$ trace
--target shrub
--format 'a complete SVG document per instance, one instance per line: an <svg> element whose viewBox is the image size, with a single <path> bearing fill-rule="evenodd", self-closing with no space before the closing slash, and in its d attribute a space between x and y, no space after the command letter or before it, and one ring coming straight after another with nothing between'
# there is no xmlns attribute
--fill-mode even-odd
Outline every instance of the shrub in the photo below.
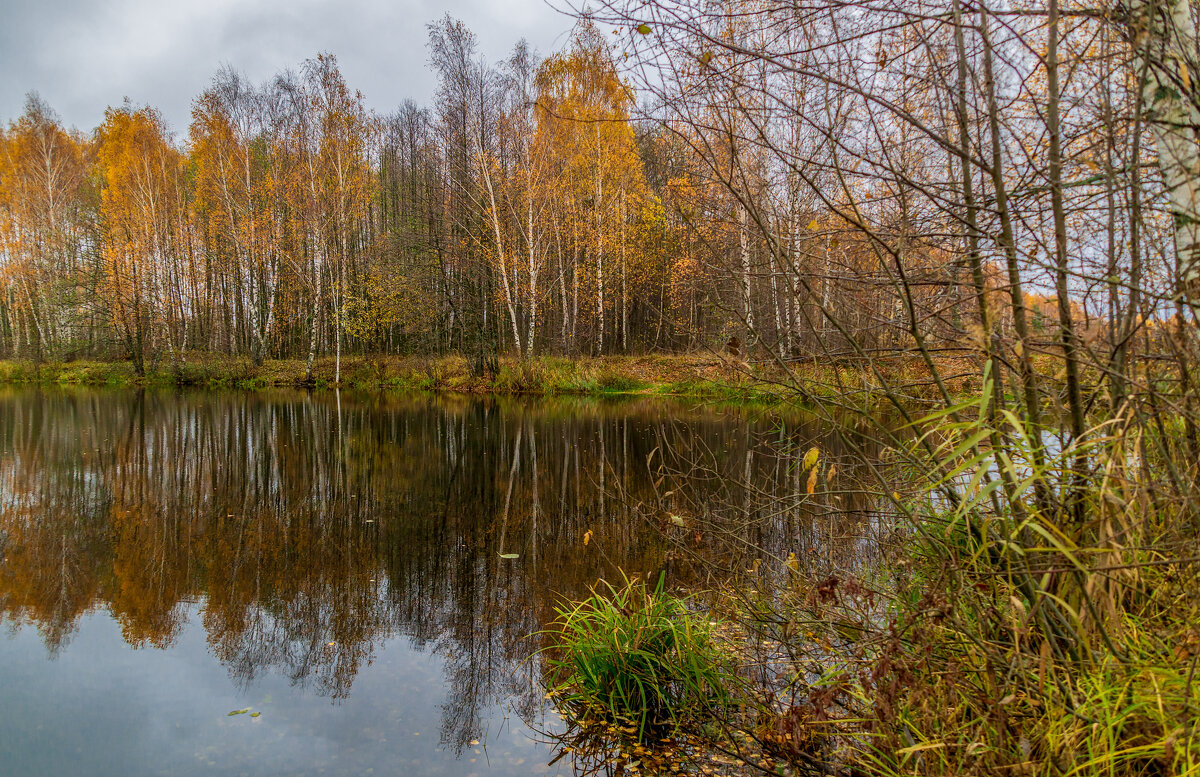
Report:
<svg viewBox="0 0 1200 777"><path fill-rule="evenodd" d="M499 372L494 381L495 388L501 391L511 393L533 393L542 391L545 387L545 375L541 365L537 362L532 360L521 360L514 362L502 364Z"/></svg>
<svg viewBox="0 0 1200 777"><path fill-rule="evenodd" d="M635 578L617 589L605 582L586 599L557 608L551 633L555 641L555 655L548 663L553 681L551 691L567 713L579 720L596 716L618 725L635 726L639 740L645 740L648 731L678 730L690 722L724 712L729 706L734 678L729 662L715 644L707 616L691 611L686 600L662 591L662 577L652 591Z"/></svg>
<svg viewBox="0 0 1200 777"><path fill-rule="evenodd" d="M636 391L644 387L645 383L633 377L616 373L605 372L598 378L597 383L598 388L602 391L619 393Z"/></svg>

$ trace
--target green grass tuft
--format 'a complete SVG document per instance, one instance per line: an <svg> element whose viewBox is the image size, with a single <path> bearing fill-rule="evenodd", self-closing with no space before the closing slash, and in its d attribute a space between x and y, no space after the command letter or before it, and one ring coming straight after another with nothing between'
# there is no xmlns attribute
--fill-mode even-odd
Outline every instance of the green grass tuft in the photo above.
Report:
<svg viewBox="0 0 1200 777"><path fill-rule="evenodd" d="M662 591L662 578L653 590L636 579L616 588L605 582L585 600L560 607L550 633L555 641L548 667L556 680L551 692L565 712L577 720L600 719L619 726L635 727L638 739L645 742L649 733L672 732L710 716L724 714L730 703L734 676L729 662L714 642L710 623L706 615L691 611L686 600Z"/></svg>

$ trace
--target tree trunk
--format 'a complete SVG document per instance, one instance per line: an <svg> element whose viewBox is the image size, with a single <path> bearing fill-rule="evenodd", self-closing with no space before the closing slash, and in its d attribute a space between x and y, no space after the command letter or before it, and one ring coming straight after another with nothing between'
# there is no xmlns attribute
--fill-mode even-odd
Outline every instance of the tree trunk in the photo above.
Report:
<svg viewBox="0 0 1200 777"><path fill-rule="evenodd" d="M1173 215L1181 294L1193 306L1200 305L1200 143L1196 140L1200 117L1197 98L1200 94L1196 80L1200 75L1197 59L1197 33L1192 18L1189 0L1142 0L1131 7L1129 21L1136 54L1134 64L1138 74L1145 74L1141 84L1147 120L1153 131L1161 170ZM1145 46L1136 45L1144 38Z"/></svg>
<svg viewBox="0 0 1200 777"><path fill-rule="evenodd" d="M739 210L739 237L743 306L746 352L749 354L755 331L755 325L751 299L751 258L749 242L748 223L749 219L747 210L743 205Z"/></svg>

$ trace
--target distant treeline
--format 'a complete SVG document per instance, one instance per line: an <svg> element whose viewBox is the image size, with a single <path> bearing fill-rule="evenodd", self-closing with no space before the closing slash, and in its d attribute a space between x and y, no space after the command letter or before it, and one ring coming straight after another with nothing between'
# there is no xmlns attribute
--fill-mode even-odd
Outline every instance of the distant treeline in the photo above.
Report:
<svg viewBox="0 0 1200 777"><path fill-rule="evenodd" d="M966 209L936 204L963 186L955 156L901 123L872 124L872 108L845 89L819 98L820 83L787 70L756 75L754 58L705 50L670 49L680 66L636 90L617 67L629 38L652 40L640 29L609 41L593 22L582 20L564 49L542 60L523 41L497 66L482 62L473 33L448 17L429 27L430 65L439 85L432 108L406 102L390 115L375 114L345 81L332 54L322 54L257 86L227 67L195 101L186 137L175 137L154 108L127 104L111 108L90 135L65 129L49 106L32 94L23 115L0 132L0 359L65 360L84 357L131 360L140 375L150 363L182 365L190 352L307 360L345 352L467 355L477 373L495 372L498 354L602 355L715 347L779 358L843 357L920 347L975 352L984 338L1033 338L1056 352L1062 339L1057 322L1066 310L1078 341L1125 354L1152 341L1170 286L1167 254L1152 255L1134 277L1120 278L1121 204L1110 202L1107 244L1087 231L1103 200L1128 184L1120 169L1072 191L1070 240L1079 258L1065 308L1046 258L1046 187L1021 187L1025 167L1011 170L1015 214L994 213L986 198ZM1143 240L1170 241L1161 211L1141 220ZM908 82L887 87L888 98L920 104L923 92ZM1042 152L1018 122L1011 125L1012 142ZM927 122L948 122L954 112L934 100ZM1008 218L1011 238L981 247L980 235L1002 236ZM1140 320L1130 310L1151 304Z"/></svg>
<svg viewBox="0 0 1200 777"><path fill-rule="evenodd" d="M683 349L729 337L739 316L723 309L721 272L710 258L743 231L732 217L732 201L697 178L678 140L660 130L639 132L629 117L635 94L618 76L609 47L593 26L581 24L567 49L541 61L523 41L496 68L481 64L473 33L448 18L429 28L429 52L439 86L433 109L407 102L391 115L374 114L345 82L332 55L323 54L256 87L232 68L218 71L209 89L195 99L186 138L175 138L155 109L127 104L107 110L102 124L90 134L68 131L35 94L22 116L0 133L0 356L53 360L92 356L131 359L140 373L148 361L181 361L189 351L308 359L345 350L404 353L462 352L486 370L499 352L584 354Z"/></svg>

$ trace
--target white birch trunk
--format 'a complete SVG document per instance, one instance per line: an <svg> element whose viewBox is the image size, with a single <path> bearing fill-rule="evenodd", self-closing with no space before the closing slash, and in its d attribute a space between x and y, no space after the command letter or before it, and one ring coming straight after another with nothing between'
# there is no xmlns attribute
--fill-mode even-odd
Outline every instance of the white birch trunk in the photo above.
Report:
<svg viewBox="0 0 1200 777"><path fill-rule="evenodd" d="M596 346L596 356L602 355L603 350L605 323L604 295L602 227L602 207L603 185L601 171L601 150L598 123L596 127L597 145L596 186L595 203L596 243L597 301L597 314L598 320Z"/></svg>
<svg viewBox="0 0 1200 777"><path fill-rule="evenodd" d="M1148 121L1154 134L1161 172L1170 200L1170 209L1174 218L1176 250L1183 293L1192 305L1200 303L1200 146L1196 128L1200 126L1200 111L1197 107L1198 85L1194 80L1200 72L1197 61L1197 35L1188 0L1159 0L1155 3L1141 1L1131 9L1135 46L1138 56L1134 63L1138 73L1146 72L1143 94Z"/></svg>
<svg viewBox="0 0 1200 777"><path fill-rule="evenodd" d="M533 356L537 316L537 283L539 271L536 259L537 243L535 239L532 196L530 197L527 206L528 258L529 286L529 317L525 344L527 357Z"/></svg>
<svg viewBox="0 0 1200 777"><path fill-rule="evenodd" d="M754 332L755 325L751 301L751 278L750 253L748 227L748 214L745 207L740 207L739 212L739 235L741 266L744 319L746 330L746 350L748 354Z"/></svg>
<svg viewBox="0 0 1200 777"><path fill-rule="evenodd" d="M504 251L499 212L497 207L493 184L487 166L486 160L480 158L480 164L486 188L488 193L495 244L506 305L510 317L511 329L515 348L519 357L524 355L519 329L519 325L514 302L514 293L507 272L507 264Z"/></svg>

